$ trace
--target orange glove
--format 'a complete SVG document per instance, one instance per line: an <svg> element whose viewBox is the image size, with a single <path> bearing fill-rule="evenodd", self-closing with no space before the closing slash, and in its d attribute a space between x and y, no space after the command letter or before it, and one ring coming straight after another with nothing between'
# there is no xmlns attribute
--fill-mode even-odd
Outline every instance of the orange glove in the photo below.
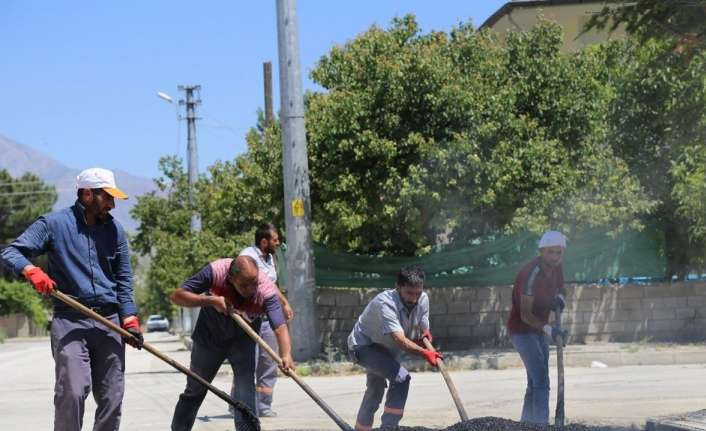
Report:
<svg viewBox="0 0 706 431"><path fill-rule="evenodd" d="M41 268L37 267L33 267L25 271L24 275L27 280L33 285L36 291L43 295L49 295L54 288L55 288L56 284Z"/></svg>
<svg viewBox="0 0 706 431"><path fill-rule="evenodd" d="M443 358L442 354L438 352L426 349L422 350L422 354L428 363L435 367L438 367L438 360Z"/></svg>
<svg viewBox="0 0 706 431"><path fill-rule="evenodd" d="M129 316L123 319L122 326L123 330L124 329L132 335L131 337L123 337L126 343L139 350L143 347L144 339L142 334L140 328L139 320L137 316Z"/></svg>

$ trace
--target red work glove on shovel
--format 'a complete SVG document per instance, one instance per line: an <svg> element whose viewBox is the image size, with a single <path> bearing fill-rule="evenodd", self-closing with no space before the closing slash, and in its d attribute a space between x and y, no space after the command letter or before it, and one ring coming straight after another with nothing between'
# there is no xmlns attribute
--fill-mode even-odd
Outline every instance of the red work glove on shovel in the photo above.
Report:
<svg viewBox="0 0 706 431"><path fill-rule="evenodd" d="M427 329L423 331L422 336L421 338L414 340L414 342L418 345L423 348L425 348L424 339L425 338L427 338L431 344L433 342L433 338L431 332Z"/></svg>
<svg viewBox="0 0 706 431"><path fill-rule="evenodd" d="M129 332L133 337L123 337L127 343L138 350L142 348L144 340L143 336L140 330L139 320L137 316L129 316L122 320L122 328Z"/></svg>
<svg viewBox="0 0 706 431"><path fill-rule="evenodd" d="M433 338L431 333L429 329L427 329L423 331L422 339L423 338L427 338L431 344L432 342L433 344Z"/></svg>
<svg viewBox="0 0 706 431"><path fill-rule="evenodd" d="M442 354L438 352L426 349L422 350L422 354L427 362L431 365L435 367L438 367L438 360L443 358Z"/></svg>
<svg viewBox="0 0 706 431"><path fill-rule="evenodd" d="M33 267L26 270L24 273L25 278L33 285L36 291L43 295L49 295L54 288L55 288L56 284L41 268L37 267Z"/></svg>

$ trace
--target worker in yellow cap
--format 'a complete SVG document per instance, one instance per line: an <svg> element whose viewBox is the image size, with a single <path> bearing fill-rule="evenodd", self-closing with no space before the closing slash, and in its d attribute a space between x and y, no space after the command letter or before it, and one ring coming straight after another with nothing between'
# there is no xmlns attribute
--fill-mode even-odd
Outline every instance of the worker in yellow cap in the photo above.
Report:
<svg viewBox="0 0 706 431"><path fill-rule="evenodd" d="M122 327L133 335L129 340L124 340L106 327L55 300L51 330L51 347L55 363L54 430L81 431L85 399L92 390L97 405L93 430L99 431L118 430L120 422L124 389L125 341L137 348L142 348L142 336L133 297L132 278L127 238L122 226L108 214L115 206L114 199L127 199L127 195L116 186L113 173L106 169L93 168L82 171L77 178L77 199L73 206L41 216L0 254L0 261L17 274L25 277L40 294L49 295L55 288ZM47 272L31 263L29 259L46 253L48 260Z"/></svg>

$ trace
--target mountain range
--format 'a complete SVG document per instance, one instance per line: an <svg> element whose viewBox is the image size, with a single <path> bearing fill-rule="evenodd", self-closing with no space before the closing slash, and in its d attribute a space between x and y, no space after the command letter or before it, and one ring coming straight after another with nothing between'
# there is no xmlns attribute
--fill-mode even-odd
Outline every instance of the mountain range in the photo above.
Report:
<svg viewBox="0 0 706 431"><path fill-rule="evenodd" d="M18 143L9 138L0 135L0 169L5 169L14 177L30 172L38 176L47 183L55 186L58 196L54 209L66 207L72 205L76 198L76 177L81 170L68 167L29 146ZM115 170L106 166L115 173L117 185L131 197L125 201L116 201L116 207L111 213L125 228L129 232L136 231L138 224L129 214L130 209L136 204L138 195L146 193L155 189L155 185L151 179L130 174L121 170Z"/></svg>

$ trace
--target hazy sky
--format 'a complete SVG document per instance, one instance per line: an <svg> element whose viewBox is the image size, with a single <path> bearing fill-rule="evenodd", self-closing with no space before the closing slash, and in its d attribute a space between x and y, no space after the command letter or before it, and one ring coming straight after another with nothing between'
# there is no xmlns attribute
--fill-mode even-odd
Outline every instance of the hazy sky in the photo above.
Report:
<svg viewBox="0 0 706 431"><path fill-rule="evenodd" d="M177 123L175 108L155 96L157 90L168 93L176 100L182 95L177 90L178 84L200 84L202 103L198 112L203 119L197 125L200 171L217 160L231 159L245 150L244 134L255 123L257 110L263 107L262 62L272 61L276 111L278 107L278 80L275 0L266 1L208 0L200 1L160 0L81 1L77 0L1 0L0 5L0 51L4 59L0 64L0 134L37 149L73 168L100 166L122 169L134 174L152 177L158 175L158 158L167 154L186 155L186 123ZM306 89L314 88L308 76L316 61L335 44L343 44L375 23L386 28L393 17L413 12L424 31L449 29L461 21L479 25L505 2L493 0L371 0L343 1L301 0L297 2L300 31L301 57Z"/></svg>

